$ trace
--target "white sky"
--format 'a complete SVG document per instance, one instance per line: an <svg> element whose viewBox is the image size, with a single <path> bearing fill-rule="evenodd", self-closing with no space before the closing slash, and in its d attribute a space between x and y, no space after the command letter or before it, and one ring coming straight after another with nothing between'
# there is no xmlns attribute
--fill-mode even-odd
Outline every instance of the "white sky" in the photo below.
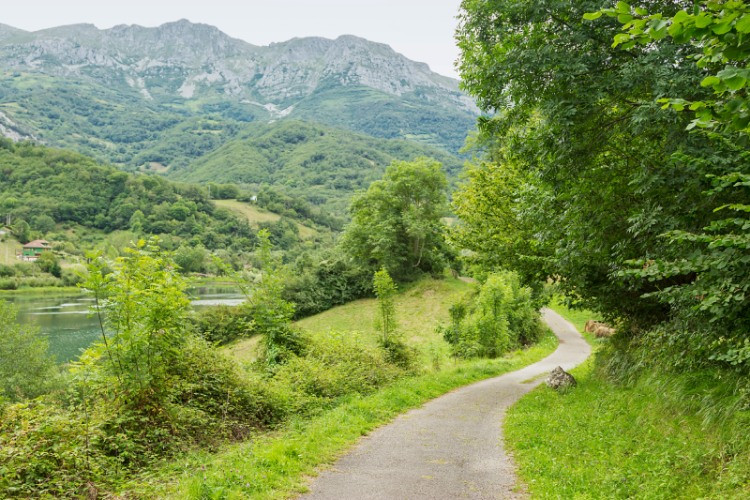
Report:
<svg viewBox="0 0 750 500"><path fill-rule="evenodd" d="M459 54L453 37L460 0L214 0L23 0L8 2L0 11L0 23L31 31L67 24L91 23L100 28L108 28L118 24L135 24L153 26L184 18L191 21L214 25L231 36L258 45L284 41L294 37L315 36L334 38L342 34L351 34L390 45L397 51L414 60L428 63L432 70L445 75L456 76L453 64Z"/></svg>

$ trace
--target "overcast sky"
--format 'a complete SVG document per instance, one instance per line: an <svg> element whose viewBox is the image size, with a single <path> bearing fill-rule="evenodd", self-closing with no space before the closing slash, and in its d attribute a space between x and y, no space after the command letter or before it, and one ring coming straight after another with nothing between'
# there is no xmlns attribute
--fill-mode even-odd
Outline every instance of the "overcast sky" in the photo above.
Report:
<svg viewBox="0 0 750 500"><path fill-rule="evenodd" d="M304 36L319 36L334 38L342 34L351 34L387 44L411 59L428 63L432 70L445 75L456 76L453 64L458 55L453 36L460 0L214 0L26 0L14 2L0 10L0 23L31 31L61 25L79 23L93 23L99 28L109 28L118 24L135 24L153 26L183 18L216 26L229 35L257 45L264 45Z"/></svg>

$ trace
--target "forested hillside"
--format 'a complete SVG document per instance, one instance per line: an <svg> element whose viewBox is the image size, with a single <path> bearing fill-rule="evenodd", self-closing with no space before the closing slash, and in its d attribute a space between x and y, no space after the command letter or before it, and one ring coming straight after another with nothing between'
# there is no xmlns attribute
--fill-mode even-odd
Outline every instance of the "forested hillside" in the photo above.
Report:
<svg viewBox="0 0 750 500"><path fill-rule="evenodd" d="M91 159L73 152L46 148L27 143L14 143L4 138L0 143L0 210L4 223L9 221L15 237L23 243L35 238L47 237L62 251L79 254L91 249L118 232L122 232L122 245L143 236L160 234L164 247L174 249L181 247L231 250L233 257L252 250L257 241L256 232L259 227L269 230L274 241L287 250L300 241L299 230L291 220L308 221L309 225L338 226L339 222L319 212L303 201L283 195L267 188L255 193L257 207L272 210L260 226L251 227L247 218L225 208L218 208L209 198L207 189L196 185L176 183L158 176L125 173L112 167L103 166ZM244 194L236 187L211 184L214 197L238 197ZM244 197L249 199L251 195L245 192Z"/></svg>
<svg viewBox="0 0 750 500"><path fill-rule="evenodd" d="M296 121L283 121L268 125L249 126L234 139L184 168L170 169L166 175L177 180L203 183L210 181L258 185L267 184L291 193L316 205L324 205L340 215L344 215L351 196L355 191L363 189L383 174L387 165L396 160L412 160L420 156L436 158L451 179L456 179L462 164L457 158L439 149L407 141L378 139L336 128Z"/></svg>

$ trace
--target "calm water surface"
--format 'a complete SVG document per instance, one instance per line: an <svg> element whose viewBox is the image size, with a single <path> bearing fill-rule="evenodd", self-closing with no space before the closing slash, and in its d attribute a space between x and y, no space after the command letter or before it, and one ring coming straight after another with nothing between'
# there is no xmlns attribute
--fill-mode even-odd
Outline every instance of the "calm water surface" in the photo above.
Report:
<svg viewBox="0 0 750 500"><path fill-rule="evenodd" d="M48 336L51 353L55 355L57 361L63 363L77 358L81 351L102 337L97 317L89 314L93 300L85 294L73 292L69 295L29 294L2 297L2 299L15 304L19 309L18 320L23 324L29 324L37 326L42 334ZM238 305L244 301L244 297L236 288L229 285L212 285L190 288L189 293L193 307L197 309L217 305Z"/></svg>

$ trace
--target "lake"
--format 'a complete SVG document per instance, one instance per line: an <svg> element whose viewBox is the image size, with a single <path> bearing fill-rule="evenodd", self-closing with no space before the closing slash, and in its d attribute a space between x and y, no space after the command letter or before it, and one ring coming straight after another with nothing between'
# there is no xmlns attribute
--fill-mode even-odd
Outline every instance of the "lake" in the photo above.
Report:
<svg viewBox="0 0 750 500"><path fill-rule="evenodd" d="M65 295L51 294L25 294L2 296L0 299L13 303L19 308L18 321L23 324L29 324L37 326L42 334L48 337L50 351L61 364L77 358L82 350L101 337L101 332L97 318L88 314L93 300L83 292L73 292ZM188 291L194 309L218 305L238 305L244 301L244 297L237 288L231 285L208 285L192 287Z"/></svg>

